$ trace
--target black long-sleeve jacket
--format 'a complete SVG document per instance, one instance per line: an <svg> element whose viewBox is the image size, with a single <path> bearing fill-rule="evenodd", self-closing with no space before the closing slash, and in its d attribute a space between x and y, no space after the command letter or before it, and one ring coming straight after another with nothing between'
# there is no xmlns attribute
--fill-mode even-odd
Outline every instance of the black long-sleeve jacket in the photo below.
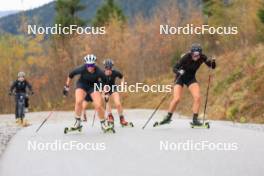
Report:
<svg viewBox="0 0 264 176"><path fill-rule="evenodd" d="M215 69L216 68L216 64L214 60L209 60L206 55L202 54L201 54L200 58L196 61L195 62L192 58L191 52L187 53L183 56L181 58L175 65L173 68L173 72L177 74L180 69L183 69L185 72L183 76L181 77L186 78L191 78L195 77L197 71L204 62L207 66L213 68L211 69Z"/></svg>
<svg viewBox="0 0 264 176"><path fill-rule="evenodd" d="M14 92L17 93L26 93L28 88L29 91L32 91L32 86L27 80L21 81L17 80L15 81L14 81L10 88L10 92L16 91Z"/></svg>

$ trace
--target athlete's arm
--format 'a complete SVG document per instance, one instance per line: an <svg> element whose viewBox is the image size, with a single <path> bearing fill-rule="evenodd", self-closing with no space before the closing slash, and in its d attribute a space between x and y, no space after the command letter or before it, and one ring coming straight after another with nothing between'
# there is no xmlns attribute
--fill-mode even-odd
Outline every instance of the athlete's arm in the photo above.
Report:
<svg viewBox="0 0 264 176"><path fill-rule="evenodd" d="M32 85L27 81L26 80L26 85L29 91L33 92L32 89Z"/></svg>
<svg viewBox="0 0 264 176"><path fill-rule="evenodd" d="M64 84L68 87L69 87L72 79L69 77L67 77L66 84Z"/></svg>
<svg viewBox="0 0 264 176"><path fill-rule="evenodd" d="M121 80L121 83L120 83L122 87L124 86L125 82L124 75Z"/></svg>
<svg viewBox="0 0 264 176"><path fill-rule="evenodd" d="M85 66L80 66L82 67L79 67L71 71L68 76L66 82L66 86L70 87L69 86L70 84L72 79L77 75L81 74L84 70L85 68Z"/></svg>
<svg viewBox="0 0 264 176"><path fill-rule="evenodd" d="M122 73L116 70L114 71L117 73L115 73L118 78L121 79L121 85L124 85L124 77Z"/></svg>
<svg viewBox="0 0 264 176"><path fill-rule="evenodd" d="M103 89L103 96L107 91L108 93L106 85L109 84L107 82L107 78L104 72L99 68L97 68L98 70L99 77L100 79L98 83L102 85Z"/></svg>
<svg viewBox="0 0 264 176"><path fill-rule="evenodd" d="M217 68L216 67L216 63L214 58L212 59L208 59L206 55L205 57L205 59L204 63L209 67L213 69Z"/></svg>
<svg viewBox="0 0 264 176"><path fill-rule="evenodd" d="M186 55L182 55L184 56L180 58L178 62L174 65L173 70L174 73L177 74L179 73L177 72L181 69L188 58L187 54L184 54Z"/></svg>
<svg viewBox="0 0 264 176"><path fill-rule="evenodd" d="M11 94L12 93L16 87L17 81L14 81L11 86L10 89Z"/></svg>

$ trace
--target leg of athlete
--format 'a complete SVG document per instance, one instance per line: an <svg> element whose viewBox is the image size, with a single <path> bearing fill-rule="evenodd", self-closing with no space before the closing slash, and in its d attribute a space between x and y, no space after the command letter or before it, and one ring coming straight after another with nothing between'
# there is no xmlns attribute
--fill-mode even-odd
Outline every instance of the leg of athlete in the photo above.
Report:
<svg viewBox="0 0 264 176"><path fill-rule="evenodd" d="M81 125L81 120L82 108L82 104L85 98L86 94L85 90L84 90L80 88L79 88L75 90L75 114L76 122L74 126L76 127L80 127Z"/></svg>
<svg viewBox="0 0 264 176"><path fill-rule="evenodd" d="M194 83L192 83L188 88L190 91L192 95L193 99L193 104L192 108L193 114L193 123L196 125L201 125L201 122L199 122L198 117L199 111L201 104L201 100L200 87L198 83L196 82Z"/></svg>
<svg viewBox="0 0 264 176"><path fill-rule="evenodd" d="M87 121L86 108L87 110L88 102L84 100L82 104L82 111L83 121Z"/></svg>
<svg viewBox="0 0 264 176"><path fill-rule="evenodd" d="M175 110L177 106L177 105L179 102L183 93L183 86L178 84L177 83L174 87L173 92L173 98L170 103L168 111L168 113L164 118L163 120L159 122L160 125L167 124L171 122L171 120L173 113Z"/></svg>

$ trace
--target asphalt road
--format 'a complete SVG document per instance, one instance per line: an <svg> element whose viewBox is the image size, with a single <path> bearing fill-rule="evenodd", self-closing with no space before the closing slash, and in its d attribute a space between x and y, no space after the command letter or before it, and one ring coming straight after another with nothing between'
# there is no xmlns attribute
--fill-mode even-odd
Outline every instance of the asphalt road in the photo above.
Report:
<svg viewBox="0 0 264 176"><path fill-rule="evenodd" d="M215 121L211 122L211 129L191 129L189 123L189 119L178 118L177 114L172 123L166 126L154 128L152 126L155 120L161 119L166 112L159 111L144 131L142 127L152 111L150 110L128 110L126 113L127 119L134 122L135 128L121 128L116 117L116 134L104 134L100 129L98 120L95 121L95 126L91 127L92 119L90 118L87 123L83 123L84 127L82 133L76 132L65 135L63 132L64 127L72 125L73 121L73 112L54 112L51 118L38 133L34 133L40 122L48 113L31 113L28 116L33 125L21 130L13 137L4 153L0 159L0 176L60 176L136 176L184 175L207 176L232 176L236 175L243 176L262 176L264 171L264 132L234 127L228 123L219 122ZM89 117L93 117L93 112L89 110Z"/></svg>

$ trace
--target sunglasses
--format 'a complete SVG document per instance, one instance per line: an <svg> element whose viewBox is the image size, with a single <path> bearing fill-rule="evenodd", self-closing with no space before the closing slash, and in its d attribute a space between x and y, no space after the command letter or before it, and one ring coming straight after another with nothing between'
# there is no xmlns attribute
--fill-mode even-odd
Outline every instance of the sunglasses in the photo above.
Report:
<svg viewBox="0 0 264 176"><path fill-rule="evenodd" d="M94 68L95 66L95 64L86 64L87 69L88 68L90 67Z"/></svg>
<svg viewBox="0 0 264 176"><path fill-rule="evenodd" d="M109 71L113 69L110 67L105 67L105 70L109 70Z"/></svg>

